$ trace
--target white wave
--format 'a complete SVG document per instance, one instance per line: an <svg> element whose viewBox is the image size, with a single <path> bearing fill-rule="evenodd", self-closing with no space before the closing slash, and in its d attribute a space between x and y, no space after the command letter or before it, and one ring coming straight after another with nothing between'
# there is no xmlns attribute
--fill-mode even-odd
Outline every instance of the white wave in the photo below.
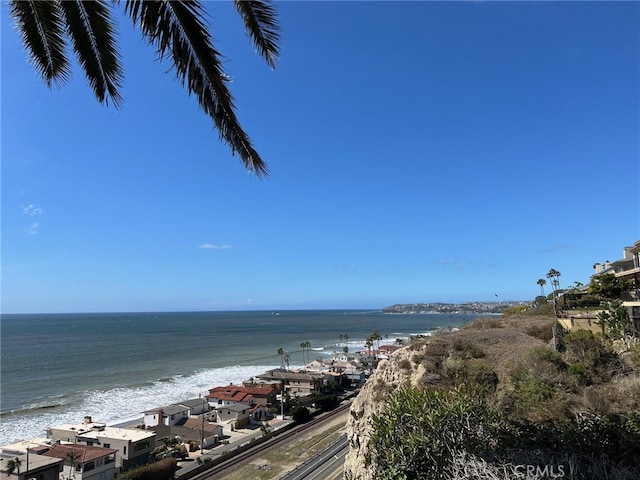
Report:
<svg viewBox="0 0 640 480"><path fill-rule="evenodd" d="M188 376L177 375L169 379L158 380L150 385L133 388L118 388L102 391L97 390L84 392L83 399L80 403L73 406L63 406L44 412L33 412L3 418L0 424L0 445L11 443L35 437L44 437L47 428L55 425L82 422L84 416L91 416L94 421L112 425L133 420L142 419L144 411L190 399L206 395L211 387L227 385L231 383L240 384L251 377L277 367L276 365L262 365L260 366L237 366L222 368L207 369Z"/></svg>

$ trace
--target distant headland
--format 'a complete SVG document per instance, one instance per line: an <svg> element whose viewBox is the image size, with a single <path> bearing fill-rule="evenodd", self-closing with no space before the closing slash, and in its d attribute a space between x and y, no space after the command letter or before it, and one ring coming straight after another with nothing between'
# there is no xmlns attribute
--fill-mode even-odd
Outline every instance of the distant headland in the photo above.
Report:
<svg viewBox="0 0 640 480"><path fill-rule="evenodd" d="M469 302L456 304L454 303L424 303L398 304L382 308L383 313L396 314L500 314L510 307L527 304L530 302L518 301L501 301L499 302Z"/></svg>

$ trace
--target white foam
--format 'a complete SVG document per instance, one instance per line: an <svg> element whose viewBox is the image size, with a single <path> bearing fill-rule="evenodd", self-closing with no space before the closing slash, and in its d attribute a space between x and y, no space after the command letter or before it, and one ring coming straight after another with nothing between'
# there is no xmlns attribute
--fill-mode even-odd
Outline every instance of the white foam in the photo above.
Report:
<svg viewBox="0 0 640 480"><path fill-rule="evenodd" d="M103 391L86 391L79 405L64 407L41 413L35 412L3 418L0 424L0 445L11 443L35 437L44 437L47 427L70 423L80 423L85 416L91 416L94 421L105 423L109 425L143 418L144 411L209 394L208 390L213 387L227 385L231 383L240 384L251 377L277 367L277 365L263 365L259 366L237 366L222 368L207 369L188 376L177 375L169 379L158 380L150 385L134 388L119 388Z"/></svg>

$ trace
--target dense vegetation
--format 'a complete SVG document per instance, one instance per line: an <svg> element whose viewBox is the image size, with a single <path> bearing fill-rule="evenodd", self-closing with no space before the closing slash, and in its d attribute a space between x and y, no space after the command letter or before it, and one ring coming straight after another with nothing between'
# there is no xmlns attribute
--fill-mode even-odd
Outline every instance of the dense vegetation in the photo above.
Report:
<svg viewBox="0 0 640 480"><path fill-rule="evenodd" d="M175 478L174 475L177 470L177 460L174 458L164 458L164 459L145 465L131 469L124 473L116 475L118 480L169 480Z"/></svg>
<svg viewBox="0 0 640 480"><path fill-rule="evenodd" d="M369 463L375 470L377 479L541 478L610 479L640 479L640 344L629 339L623 341L584 330L561 332L561 352L550 347L552 318L518 316L501 319L481 319L454 333L437 335L423 343L409 346L416 353L399 364L400 369L416 372L419 365L425 373L421 385L380 386L386 397L384 410L372 418L374 429L369 445Z"/></svg>

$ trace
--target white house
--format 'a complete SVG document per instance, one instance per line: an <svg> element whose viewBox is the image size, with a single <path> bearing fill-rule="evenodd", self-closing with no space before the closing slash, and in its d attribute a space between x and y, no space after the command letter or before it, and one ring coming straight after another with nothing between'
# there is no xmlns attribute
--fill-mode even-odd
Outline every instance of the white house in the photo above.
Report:
<svg viewBox="0 0 640 480"><path fill-rule="evenodd" d="M98 446L117 449L116 466L121 472L137 466L147 463L149 454L155 447L156 435L155 431L132 428L124 428L110 427L98 422L92 422L90 417L86 417L84 422L80 424L66 424L50 427L47 432L48 439L63 441L90 446Z"/></svg>
<svg viewBox="0 0 640 480"><path fill-rule="evenodd" d="M180 402L179 406L184 406L188 408L188 416L191 417L197 416L207 412L211 409L206 398L196 398Z"/></svg>
<svg viewBox="0 0 640 480"><path fill-rule="evenodd" d="M144 414L144 425L150 428L159 425L173 426L184 423L189 416L190 407L188 406L173 404L174 405L165 406L143 412Z"/></svg>

